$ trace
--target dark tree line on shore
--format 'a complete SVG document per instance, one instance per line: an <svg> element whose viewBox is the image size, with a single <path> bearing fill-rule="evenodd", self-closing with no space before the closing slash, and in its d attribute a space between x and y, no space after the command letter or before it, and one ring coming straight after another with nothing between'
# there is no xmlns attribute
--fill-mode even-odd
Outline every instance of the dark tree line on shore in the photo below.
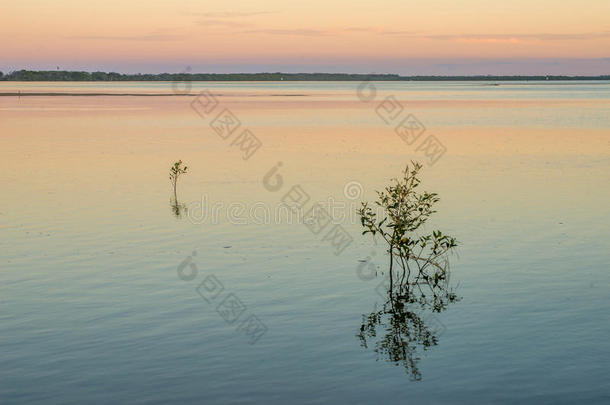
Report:
<svg viewBox="0 0 610 405"><path fill-rule="evenodd" d="M172 73L150 74L124 74L113 72L59 71L42 71L18 70L6 74L0 73L0 80L7 81L283 81L415 81L513 81L536 80L610 80L610 75L594 76L547 76L543 75L535 76L494 76L490 75L468 76L402 76L394 74L357 74L335 73L235 73L220 74L206 73Z"/></svg>

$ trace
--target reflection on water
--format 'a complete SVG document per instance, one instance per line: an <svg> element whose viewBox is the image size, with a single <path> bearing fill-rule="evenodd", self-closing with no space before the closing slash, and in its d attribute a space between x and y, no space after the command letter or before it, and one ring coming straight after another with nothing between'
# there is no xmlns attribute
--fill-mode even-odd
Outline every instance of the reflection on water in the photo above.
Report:
<svg viewBox="0 0 610 405"><path fill-rule="evenodd" d="M181 219L185 216L186 216L188 212L185 204L178 201L176 197L172 197L170 200L170 205L172 213L176 218Z"/></svg>
<svg viewBox="0 0 610 405"><path fill-rule="evenodd" d="M456 302L460 299L447 283L440 283L436 285L427 282L417 283L400 282L397 277L390 276L385 297L385 301L380 310L376 309L368 315L363 315L363 319L358 336L364 349L372 346L377 354L377 359L383 358L397 366L402 365L412 381L418 381L423 378L418 366L421 352L437 345L444 328L433 314L446 310L450 303Z"/></svg>

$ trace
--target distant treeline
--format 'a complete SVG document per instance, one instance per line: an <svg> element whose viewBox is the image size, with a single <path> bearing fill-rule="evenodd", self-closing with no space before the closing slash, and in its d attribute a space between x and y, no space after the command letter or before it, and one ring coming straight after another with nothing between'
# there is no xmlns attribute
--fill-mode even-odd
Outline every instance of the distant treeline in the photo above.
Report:
<svg viewBox="0 0 610 405"><path fill-rule="evenodd" d="M361 74L327 73L235 73L222 74L202 73L187 73L135 74L123 74L112 72L59 71L40 71L20 70L11 72L5 75L0 71L0 80L7 81L283 81L363 81L367 80L376 81L514 81L537 80L610 80L610 75L596 76L527 76L523 75L517 76L493 76L489 75L467 76L402 76L394 74Z"/></svg>

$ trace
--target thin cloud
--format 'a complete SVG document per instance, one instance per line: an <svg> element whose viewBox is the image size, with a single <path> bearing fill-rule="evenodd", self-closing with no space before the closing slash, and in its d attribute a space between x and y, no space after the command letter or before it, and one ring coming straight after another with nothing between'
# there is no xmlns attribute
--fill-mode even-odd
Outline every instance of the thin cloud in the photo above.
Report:
<svg viewBox="0 0 610 405"><path fill-rule="evenodd" d="M252 24L244 22L236 21L232 20L212 19L206 19L195 22L197 25L204 26L214 26L237 27L241 27L252 26Z"/></svg>
<svg viewBox="0 0 610 405"><path fill-rule="evenodd" d="M274 11L261 11L245 12L228 11L224 12L210 12L200 13L201 16L208 17L233 18L240 17L248 17L269 14L273 14L278 12Z"/></svg>
<svg viewBox="0 0 610 405"><path fill-rule="evenodd" d="M384 35L394 35L411 36L415 36L417 32L411 31L393 30L389 30L371 27L348 27L342 31L349 32L357 32L374 33Z"/></svg>
<svg viewBox="0 0 610 405"><path fill-rule="evenodd" d="M101 35L97 36L71 36L65 38L76 40L97 40L120 41L175 41L179 40L184 39L184 35L162 34L149 34L147 35L125 36L105 36Z"/></svg>
<svg viewBox="0 0 610 405"><path fill-rule="evenodd" d="M603 32L601 33L587 33L565 34L553 34L549 33L529 34L467 34L435 35L421 35L422 38L437 40L455 40L470 41L493 42L507 42L505 41L515 42L527 40L549 41L566 40L586 40L610 37L610 32Z"/></svg>
<svg viewBox="0 0 610 405"><path fill-rule="evenodd" d="M375 28L367 27L347 27L349 28L345 28L344 31L353 32L379 32L379 30Z"/></svg>
<svg viewBox="0 0 610 405"><path fill-rule="evenodd" d="M348 27L343 29L343 32L350 33L366 33L377 34L387 36L402 36L412 38L452 41L479 42L507 42L542 41L592 40L593 39L610 38L610 31L583 33L562 34L552 33L520 34L439 34L424 34L413 31L395 30L390 30L372 27Z"/></svg>
<svg viewBox="0 0 610 405"><path fill-rule="evenodd" d="M184 15L200 17L211 18L234 19L253 17L262 15L275 14L279 11L254 11L248 12L226 11L223 12L187 12L181 13Z"/></svg>
<svg viewBox="0 0 610 405"><path fill-rule="evenodd" d="M246 33L260 34L279 35L284 35L307 36L326 36L331 34L327 31L320 30L314 29L253 29L244 31Z"/></svg>
<svg viewBox="0 0 610 405"><path fill-rule="evenodd" d="M252 27L255 25L243 20L251 17L255 17L261 15L278 13L275 11L256 11L248 12L227 11L223 12L212 12L190 13L187 15L205 17L195 23L198 25L208 27Z"/></svg>
<svg viewBox="0 0 610 405"><path fill-rule="evenodd" d="M416 37L418 33L411 31L403 31L397 30L399 31L386 30L382 30L380 33L383 35L388 35L403 36Z"/></svg>

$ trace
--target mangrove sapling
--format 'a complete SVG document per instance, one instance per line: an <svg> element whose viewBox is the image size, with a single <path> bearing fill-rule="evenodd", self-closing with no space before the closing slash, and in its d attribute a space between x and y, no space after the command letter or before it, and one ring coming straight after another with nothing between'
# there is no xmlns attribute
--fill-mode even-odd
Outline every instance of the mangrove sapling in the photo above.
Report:
<svg viewBox="0 0 610 405"><path fill-rule="evenodd" d="M398 294L404 295L414 286L427 285L436 298L435 290L443 280L447 281L448 269L447 254L458 246L455 238L444 234L439 230L426 235L418 236L418 231L435 212L434 207L439 200L438 194L417 190L420 184L419 173L423 165L411 161L411 166L407 165L400 178L393 179L393 183L378 194L378 200L374 203L381 208L381 219L367 201L358 211L365 234L379 235L388 244L390 284L393 284L394 267L398 265L401 271L396 275L400 278Z"/></svg>
<svg viewBox="0 0 610 405"><path fill-rule="evenodd" d="M170 167L170 171L169 178L173 186L174 196L174 200L177 205L177 183L180 175L187 173L188 166L182 166L182 162L183 161L179 160Z"/></svg>

